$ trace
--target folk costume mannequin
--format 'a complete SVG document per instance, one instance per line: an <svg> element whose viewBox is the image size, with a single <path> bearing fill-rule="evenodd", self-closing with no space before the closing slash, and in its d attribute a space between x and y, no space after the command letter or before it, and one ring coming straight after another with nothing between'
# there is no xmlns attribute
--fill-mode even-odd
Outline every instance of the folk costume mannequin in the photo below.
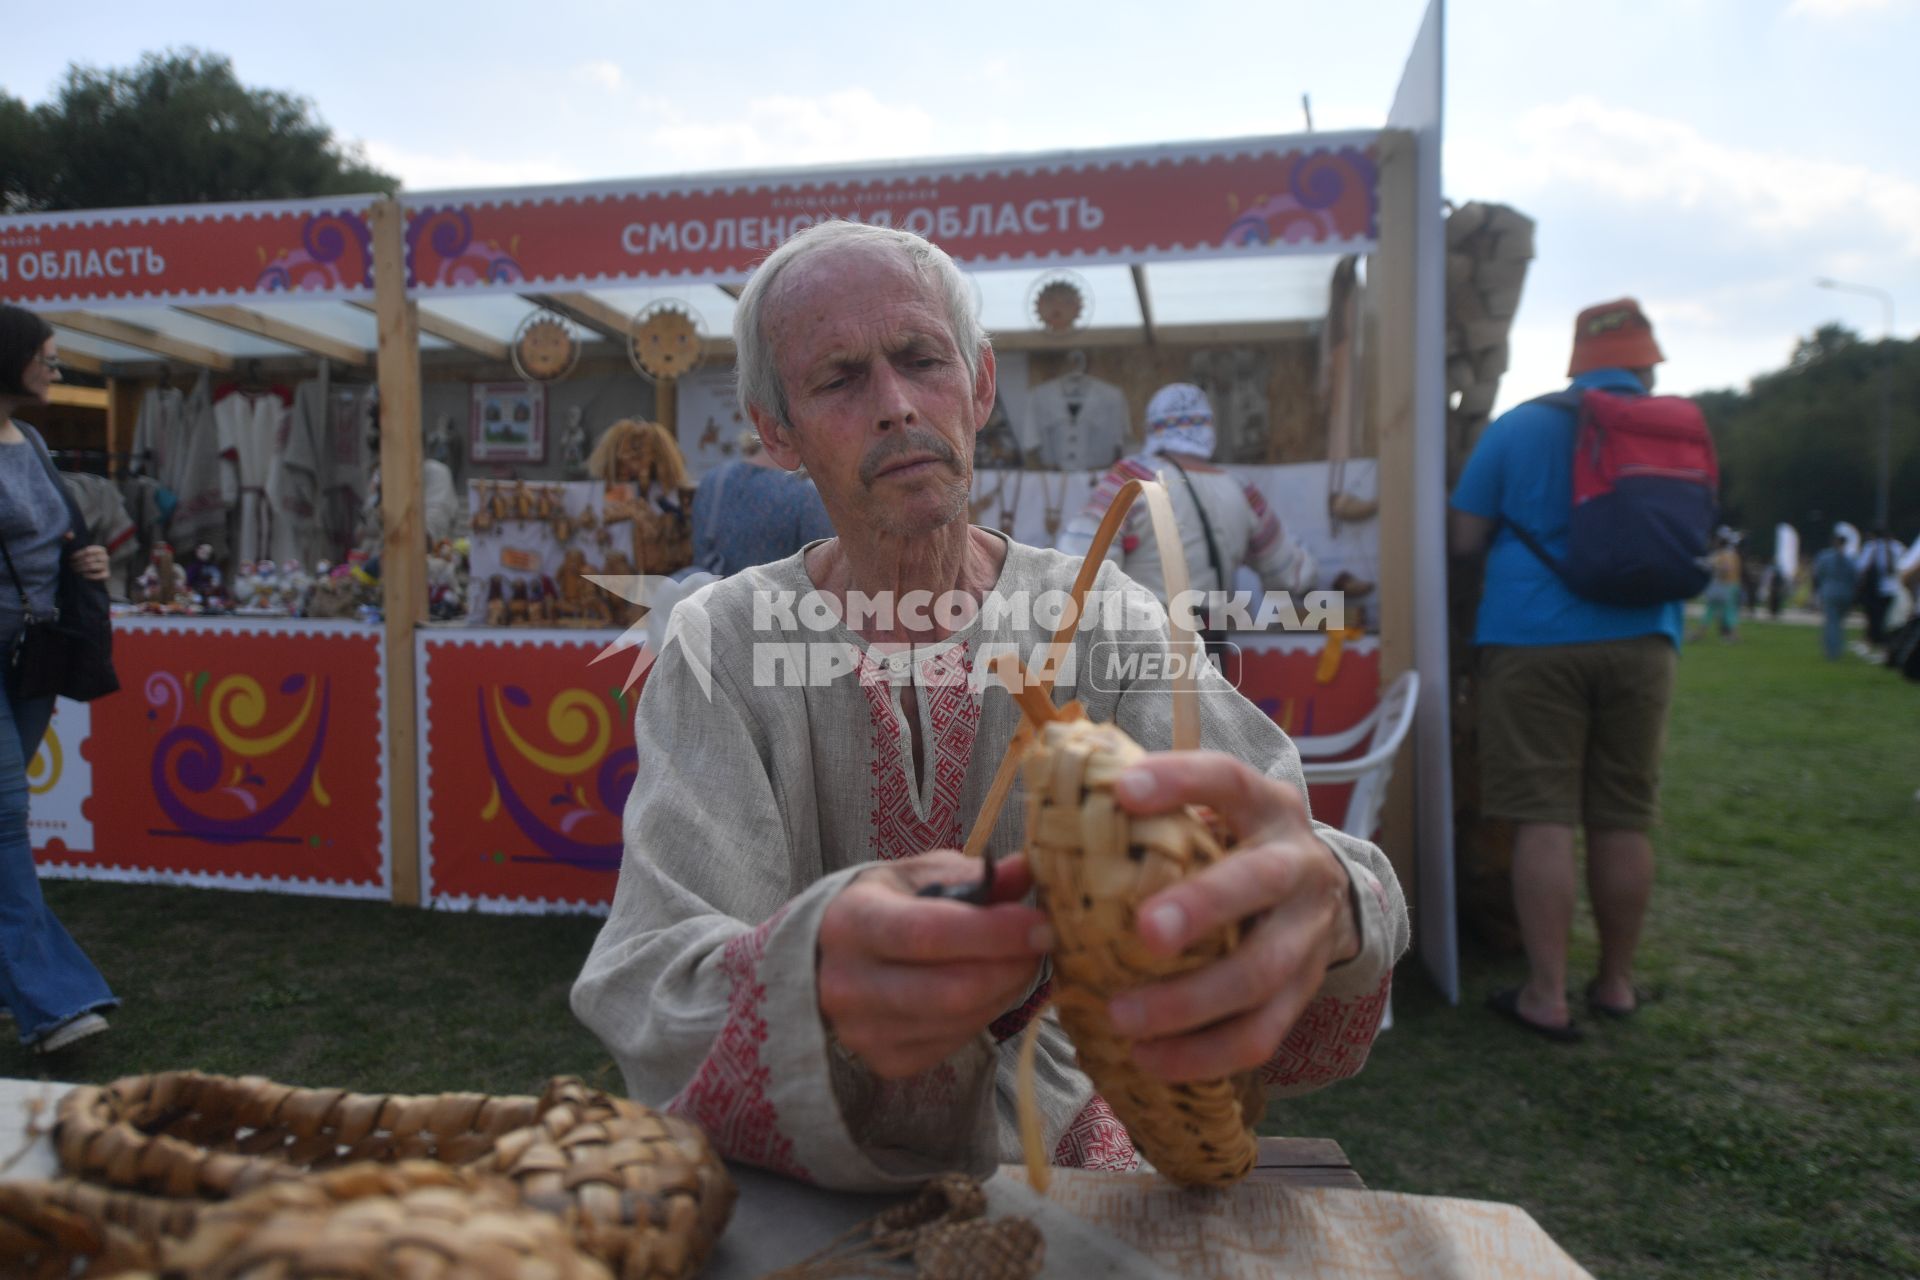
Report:
<svg viewBox="0 0 1920 1280"><path fill-rule="evenodd" d="M1216 442L1213 412L1207 396L1193 384L1175 383L1159 389L1148 405L1144 449L1112 466L1058 540L1060 550L1084 555L1112 498L1129 479L1159 479L1166 485L1180 528L1190 582L1197 592L1232 591L1237 570L1243 563L1253 569L1267 590L1300 593L1313 587L1317 564L1309 551L1290 535L1258 491L1212 463ZM1107 555L1131 577L1163 597L1165 587L1144 511L1136 506Z"/></svg>
<svg viewBox="0 0 1920 1280"><path fill-rule="evenodd" d="M995 400L995 363L964 278L940 249L902 230L826 221L787 240L751 277L735 315L741 402L774 462L811 475L838 536L700 588L677 604L635 712L640 771L625 809L625 854L612 911L573 991L573 1009L611 1050L634 1097L695 1118L727 1156L828 1186L897 1189L950 1169L982 1174L1018 1156L1013 1097L1017 1037L1048 1000L1050 927L1027 897L1020 796L993 823L987 847L1001 857L988 906L916 896L922 886L980 880L980 863L959 853L1020 719L1013 700L974 664L1009 645L1029 663L1052 626L983 604L1035 599L1070 584L1079 562L968 522L973 443ZM1258 1069L1277 1094L1308 1090L1357 1071L1375 1032L1408 930L1403 894L1379 849L1309 820L1292 743L1208 668L1202 753L1157 756L1124 777L1119 802L1144 814L1210 801L1242 839L1217 866L1142 903L1141 943L1170 956L1195 937L1245 917L1249 939L1232 957L1178 979L1122 994L1110 1009L1141 1067L1174 1081ZM1120 1169L1139 1165L1126 1131L1078 1068L1067 1037L1050 1017L1039 1028L1036 1080L1046 1147L1057 1164ZM1090 713L1162 752L1171 740L1171 691L1155 679L1089 680L1061 675ZM1115 621L1091 609L1072 648L1081 672L1101 643L1166 644L1165 615L1115 568L1103 565L1094 590L1113 594Z"/></svg>
<svg viewBox="0 0 1920 1280"><path fill-rule="evenodd" d="M1128 428L1128 410L1124 393L1118 387L1088 375L1086 353L1074 349L1068 353L1068 371L1060 377L1030 389L1028 429L1031 433L1027 462L1028 467L1082 472L1107 467L1121 457Z"/></svg>

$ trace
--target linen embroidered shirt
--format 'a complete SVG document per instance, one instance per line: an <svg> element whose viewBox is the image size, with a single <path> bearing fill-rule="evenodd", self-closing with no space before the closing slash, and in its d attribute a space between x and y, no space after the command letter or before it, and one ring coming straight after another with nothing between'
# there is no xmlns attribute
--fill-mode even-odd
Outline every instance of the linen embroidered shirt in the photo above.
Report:
<svg viewBox="0 0 1920 1280"><path fill-rule="evenodd" d="M811 632L778 611L812 592L802 553L705 586L680 604L635 712L639 770L624 816L625 853L612 909L572 993L573 1009L620 1063L631 1096L696 1120L726 1156L829 1186L896 1189L950 1168L981 1174L1019 1156L1013 1089L1017 1034L1047 997L1044 985L946 1063L907 1081L879 1081L831 1043L817 1006L815 959L819 922L830 899L868 865L962 843L1020 720L1009 694L965 679L972 665L1000 646L1013 646L1029 665L1057 618L982 615L944 642L890 657L835 623ZM1393 963L1409 939L1404 898L1383 853L1317 822L1314 827L1350 873L1364 942L1359 956L1334 970L1265 1069L1272 1094L1301 1092L1356 1072L1363 1063L1385 1003ZM1165 615L1140 587L1106 564L1095 581L1095 598L1121 595L1140 627L1110 626L1090 610L1059 681L1099 721L1115 721L1148 749L1167 749L1171 738L1171 695L1160 681L1092 679L1093 646L1118 640L1165 646ZM1139 1163L1124 1130L1078 1069L1067 1037L1050 1017L1039 1036L1036 1077L1048 1148L1059 1164L1126 1169ZM1202 681L1203 744L1301 786L1297 751L1276 725L1208 668ZM1029 601L1070 587L1077 559L1012 542L994 595ZM1021 848L1025 802L1016 782L989 841L997 856ZM895 677L915 681L926 766L917 780ZM779 677L801 653L835 679L788 684ZM710 671L688 639L711 635Z"/></svg>

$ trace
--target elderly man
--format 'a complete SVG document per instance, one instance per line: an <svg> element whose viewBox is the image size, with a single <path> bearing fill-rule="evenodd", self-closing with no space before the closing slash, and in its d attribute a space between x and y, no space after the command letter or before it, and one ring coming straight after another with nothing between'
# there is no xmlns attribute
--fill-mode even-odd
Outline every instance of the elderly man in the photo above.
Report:
<svg viewBox="0 0 1920 1280"><path fill-rule="evenodd" d="M995 402L995 362L964 279L942 251L907 232L833 221L796 235L762 264L741 297L735 324L741 401L777 464L812 475L838 536L702 589L680 607L701 619L657 658L635 718L640 770L625 813L625 857L612 912L573 991L573 1008L618 1060L632 1095L697 1120L728 1156L831 1186L886 1189L953 1168L981 1173L1018 1156L1013 1103L1015 1036L1047 1001L1049 930L1020 857L1004 858L985 906L918 896L921 887L979 878L960 847L1019 723L1012 698L974 672L991 649L1033 656L1055 618L1019 605L1070 586L1077 561L967 523L972 447ZM1238 850L1221 864L1143 904L1139 925L1145 944L1166 954L1234 920L1249 924L1242 947L1215 967L1118 997L1111 1012L1142 1067L1177 1081L1257 1068L1277 1092L1301 1091L1353 1073L1364 1062L1408 928L1402 894L1381 852L1309 819L1295 750L1274 724L1208 671L1203 673L1204 752L1160 754L1122 780L1121 802L1139 814L1210 804L1238 833ZM1084 624L1062 678L1095 720L1112 720L1152 750L1170 744L1171 703L1164 683L1100 677L1089 657L1098 642L1166 644L1164 612L1109 564L1094 587L1125 602L1138 629ZM1063 1165L1137 1168L1132 1145L1050 1019L1040 1033L1037 1084L1049 1151ZM1017 789L991 831L990 850L1012 856L1021 848L1024 803Z"/></svg>

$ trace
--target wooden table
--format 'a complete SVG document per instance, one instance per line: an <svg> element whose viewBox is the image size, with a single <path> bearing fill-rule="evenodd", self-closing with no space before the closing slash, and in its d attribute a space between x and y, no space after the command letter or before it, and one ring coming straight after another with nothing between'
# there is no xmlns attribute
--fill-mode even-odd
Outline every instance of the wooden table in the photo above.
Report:
<svg viewBox="0 0 1920 1280"><path fill-rule="evenodd" d="M741 1194L730 1226L703 1280L748 1280L792 1263L900 1198L824 1191L749 1167L730 1167ZM1124 1280L1165 1280L1169 1271L1104 1230L1035 1195L1018 1178L1002 1175L986 1182L990 1216L1021 1215L1041 1226L1048 1242L1047 1276L1099 1275ZM28 1102L38 1103L36 1128L51 1127L52 1105L71 1085L0 1078L0 1160L16 1157L0 1180L56 1176L57 1166L47 1136L27 1142ZM1266 1138L1260 1140L1256 1168L1246 1182L1302 1188L1365 1189L1337 1142L1328 1139Z"/></svg>
<svg viewBox="0 0 1920 1280"><path fill-rule="evenodd" d="M1283 1184L1298 1187L1322 1187L1353 1190L1366 1190L1365 1184L1336 1140L1320 1138L1265 1137L1259 1139L1256 1166L1247 1181Z"/></svg>

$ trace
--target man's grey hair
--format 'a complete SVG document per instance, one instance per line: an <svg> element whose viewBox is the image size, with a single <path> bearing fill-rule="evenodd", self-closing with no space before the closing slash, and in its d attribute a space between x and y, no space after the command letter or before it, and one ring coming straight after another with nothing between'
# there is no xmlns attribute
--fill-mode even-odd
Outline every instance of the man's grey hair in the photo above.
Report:
<svg viewBox="0 0 1920 1280"><path fill-rule="evenodd" d="M873 246L901 253L921 278L936 287L970 378L977 376L980 360L990 341L977 316L972 286L946 252L924 238L909 231L835 219L815 224L788 239L756 268L738 300L733 325L736 348L737 396L742 411L751 421L751 410L756 406L785 426L791 426L788 396L780 378L776 355L765 333L763 319L766 300L781 274L800 258L846 246Z"/></svg>

